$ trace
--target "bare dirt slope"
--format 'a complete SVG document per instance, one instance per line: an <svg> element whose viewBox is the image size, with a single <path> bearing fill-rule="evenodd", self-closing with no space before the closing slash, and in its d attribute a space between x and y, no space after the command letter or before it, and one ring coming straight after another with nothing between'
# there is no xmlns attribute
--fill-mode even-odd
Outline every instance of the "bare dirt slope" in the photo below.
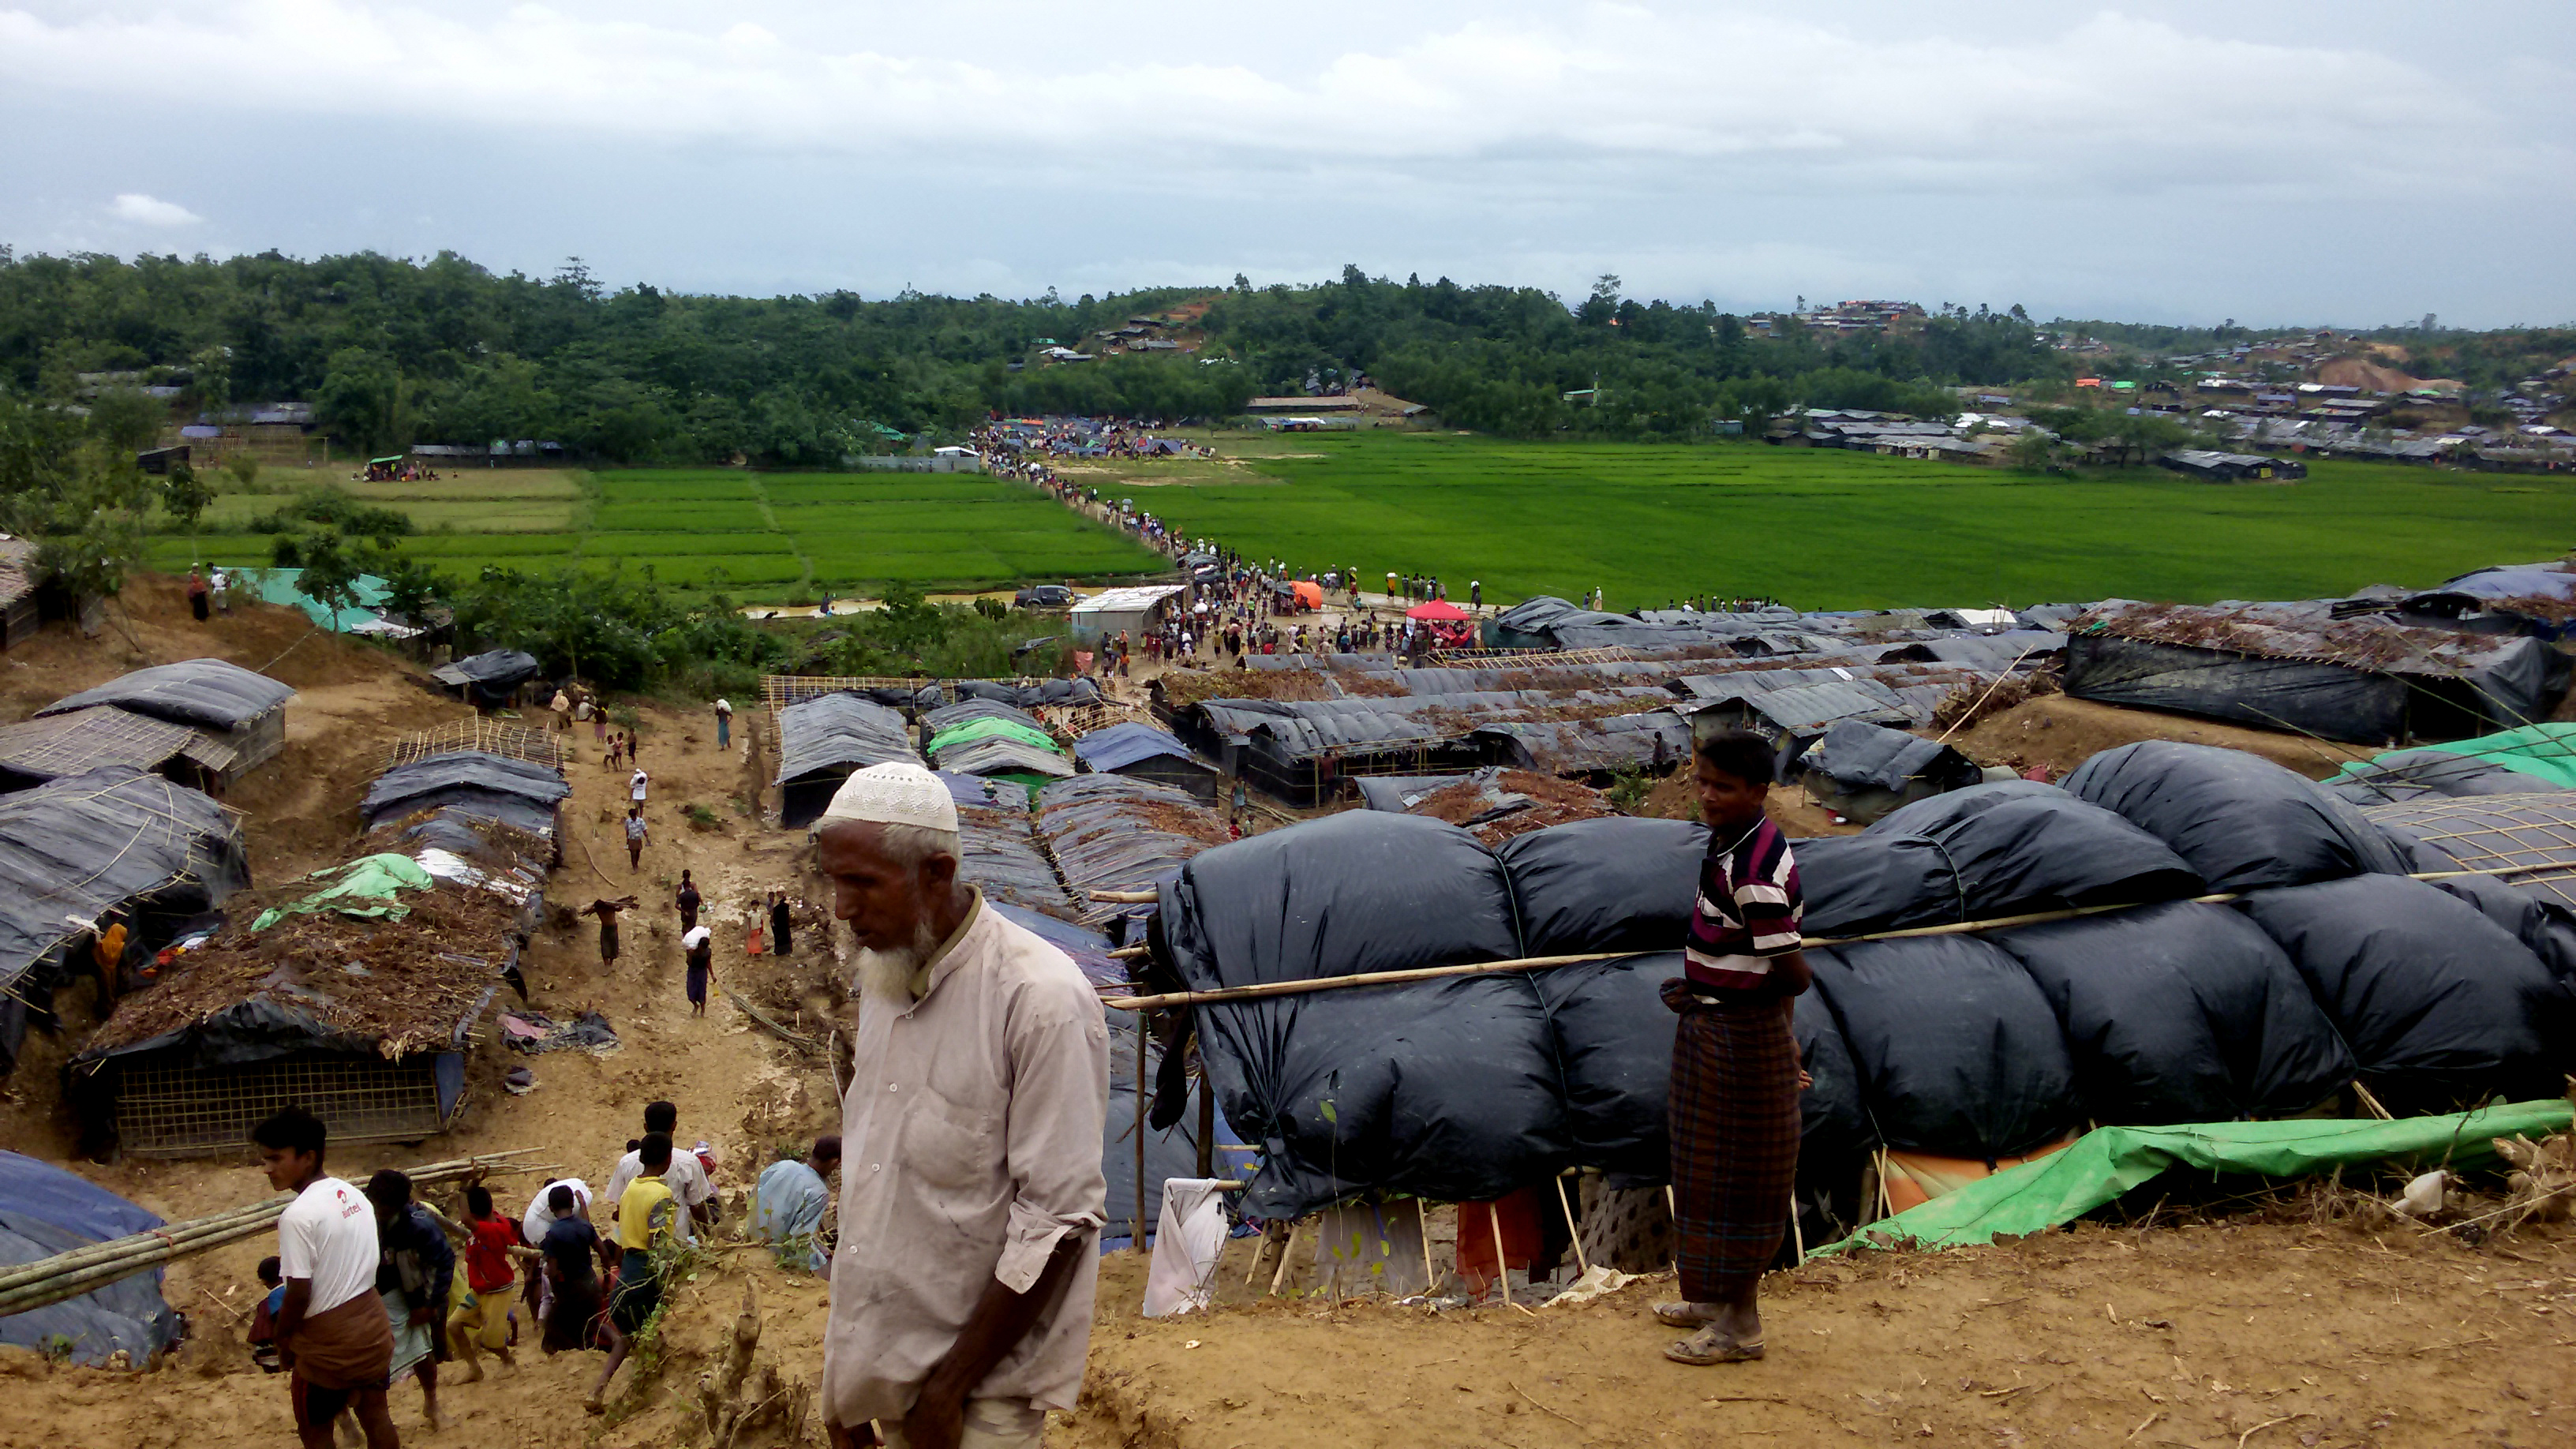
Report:
<svg viewBox="0 0 2576 1449"><path fill-rule="evenodd" d="M2098 752L2145 740L2170 740L2232 748L2256 754L2313 779L2335 775L2346 761L2369 759L2380 751L2286 733L2251 729L2193 717L2130 709L2050 694L1989 716L1950 737L1950 743L1979 764L2047 768L2056 779Z"/></svg>

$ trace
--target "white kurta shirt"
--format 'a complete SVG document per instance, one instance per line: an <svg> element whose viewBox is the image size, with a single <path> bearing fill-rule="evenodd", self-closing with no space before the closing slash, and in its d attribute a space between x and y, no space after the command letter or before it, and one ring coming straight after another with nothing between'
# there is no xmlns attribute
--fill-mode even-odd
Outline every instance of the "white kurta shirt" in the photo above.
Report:
<svg viewBox="0 0 2576 1449"><path fill-rule="evenodd" d="M854 1077L844 1102L840 1239L833 1261L821 1388L826 1421L846 1425L903 1416L993 1280L1025 1293L1065 1234L1079 1236L1081 1257L1063 1292L970 1396L1021 1401L1039 1409L1072 1409L1081 1385L1097 1281L1097 1236L1106 1208L1102 1157L1107 1085L1107 1037L1100 999L1066 954L979 902L969 919L930 967L926 994L911 1004L863 1000L854 1039Z"/></svg>

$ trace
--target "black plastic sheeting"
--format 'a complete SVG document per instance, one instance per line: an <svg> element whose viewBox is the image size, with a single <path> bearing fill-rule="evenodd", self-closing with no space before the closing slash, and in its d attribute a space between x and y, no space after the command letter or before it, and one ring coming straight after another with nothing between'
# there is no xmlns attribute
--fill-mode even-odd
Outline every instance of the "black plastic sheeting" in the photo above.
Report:
<svg viewBox="0 0 2576 1449"><path fill-rule="evenodd" d="M950 793L958 798L961 880L982 890L988 899L1068 922L1081 920L1083 913L1037 845L1024 788L1006 785L997 797L968 801L953 784Z"/></svg>
<svg viewBox="0 0 2576 1449"><path fill-rule="evenodd" d="M30 1157L0 1149L0 1267L15 1266L165 1226L162 1218L77 1176ZM98 1367L122 1350L133 1367L141 1370L159 1351L178 1341L182 1325L161 1291L164 1270L157 1268L123 1278L56 1305L0 1318L0 1345L48 1354L56 1342L68 1342L71 1362Z"/></svg>
<svg viewBox="0 0 2576 1449"><path fill-rule="evenodd" d="M1817 983L1851 1052L1878 1130L1889 1147L1987 1161L2031 1151L2060 1138L2081 1122L2072 1054L2046 995L2010 953L1976 936L1950 936L1867 943L1807 952Z"/></svg>
<svg viewBox="0 0 2576 1449"><path fill-rule="evenodd" d="M2543 793L2562 789L2553 781L2516 770L2496 760L2456 754L2435 747L2384 754L2370 764L2327 781L2328 787L2350 803L2366 806L2432 797L2451 798L2487 795Z"/></svg>
<svg viewBox="0 0 2576 1449"><path fill-rule="evenodd" d="M65 698L36 712L38 716L55 715L103 703L174 722L228 731L269 713L291 699L295 691L282 683L219 659L198 659L145 668Z"/></svg>
<svg viewBox="0 0 2576 1449"><path fill-rule="evenodd" d="M1157 890L1191 859L1226 838L1222 820L1194 796L1174 788L1116 774L1083 774L1055 781L1038 792L1038 830L1066 883L1095 918L1140 909L1104 903L1092 905L1082 893L1093 890Z"/></svg>
<svg viewBox="0 0 2576 1449"><path fill-rule="evenodd" d="M571 794L570 786L555 767L478 751L459 751L431 756L392 768L372 783L359 808L372 825L389 812L411 813L411 801L461 788L524 801L541 808L549 819L554 805Z"/></svg>
<svg viewBox="0 0 2576 1449"><path fill-rule="evenodd" d="M2511 1101L2557 1095L2564 1089L2561 1071L2576 1064L2576 1039L2569 1036L2568 997L2562 985L2529 949L2473 906L2424 882L2385 876L2365 876L2257 893L2241 908L2287 952L2353 1052L2364 1080L2390 1109L2401 1114L2450 1110L2503 1094Z"/></svg>
<svg viewBox="0 0 2576 1449"><path fill-rule="evenodd" d="M2200 894L2201 878L2165 844L2110 812L2073 799L2015 790L1977 808L1919 817L1902 810L1861 835L1801 841L1796 848L1807 901L1806 934L1839 937L2077 907L2155 901ZM1990 786L1938 798L1965 799Z"/></svg>
<svg viewBox="0 0 2576 1449"><path fill-rule="evenodd" d="M926 739L934 738L940 733L957 725L980 719L1001 719L1043 732L1046 728L1036 717L1010 703L979 697L971 697L953 704L931 710L920 717Z"/></svg>
<svg viewBox="0 0 2576 1449"><path fill-rule="evenodd" d="M66 777L0 798L0 1076L14 1068L32 1005L41 1006L64 979L70 953L89 950L90 925L113 909L126 906L136 917L137 935L156 950L176 923L199 914L250 883L249 864L236 822L211 798L151 773L119 766Z"/></svg>
<svg viewBox="0 0 2576 1449"><path fill-rule="evenodd" d="M432 671L432 677L452 687L470 689L474 698L485 703L506 702L524 682L537 676L542 667L537 657L522 651L503 649L490 651L460 659Z"/></svg>
<svg viewBox="0 0 2576 1449"><path fill-rule="evenodd" d="M2246 752L2169 741L2147 741L2098 753L2068 775L2063 786L2072 795L2116 812L2172 847L2202 878L2211 892L2265 889L2340 878L2362 872L2405 873L2408 868L2387 841L2355 807L2314 781Z"/></svg>
<svg viewBox="0 0 2576 1449"><path fill-rule="evenodd" d="M2085 1117L2107 1124L2215 1121L2303 1112L2339 1091L2356 1072L2352 1055L2281 948L2243 915L2224 906L2175 902L2132 911L2013 929L1988 937L2026 969L2053 1009L2067 1040Z"/></svg>
<svg viewBox="0 0 2576 1449"><path fill-rule="evenodd" d="M782 709L776 717L780 755L777 779L781 789L782 825L791 829L804 827L822 814L842 778L859 768L891 761L920 762L902 712L857 694L845 692L817 697Z"/></svg>
<svg viewBox="0 0 2576 1449"><path fill-rule="evenodd" d="M1824 775L1840 785L1901 792L1919 783L1938 793L1980 782L1980 769L1954 749L1933 740L1859 720L1846 720L1835 725L1800 758L1808 775Z"/></svg>
<svg viewBox="0 0 2576 1449"><path fill-rule="evenodd" d="M1708 828L1695 822L1619 817L1574 822L1524 834L1507 841L1495 852L1509 879L1519 909L1525 954L1537 956L1586 954L1609 951L1667 952L1676 948L1687 928L1708 841Z"/></svg>

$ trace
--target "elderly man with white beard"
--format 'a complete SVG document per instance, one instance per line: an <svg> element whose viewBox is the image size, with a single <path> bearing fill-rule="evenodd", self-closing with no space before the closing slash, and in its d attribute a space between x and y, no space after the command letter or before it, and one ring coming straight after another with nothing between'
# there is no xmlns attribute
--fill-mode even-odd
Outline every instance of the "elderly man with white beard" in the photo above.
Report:
<svg viewBox="0 0 2576 1449"><path fill-rule="evenodd" d="M1073 1408L1082 1379L1096 1287L1097 1239L1106 1211L1101 1145L1106 1112L1107 1042L1102 1010L1088 982L1064 953L985 906L978 891L960 881L956 807L944 783L917 764L889 763L854 772L816 825L818 865L833 884L836 918L849 923L858 951L854 1075L844 1101L840 1236L832 1265L820 1395L832 1449L887 1443L898 1449L1037 1449L1047 1410Z"/></svg>

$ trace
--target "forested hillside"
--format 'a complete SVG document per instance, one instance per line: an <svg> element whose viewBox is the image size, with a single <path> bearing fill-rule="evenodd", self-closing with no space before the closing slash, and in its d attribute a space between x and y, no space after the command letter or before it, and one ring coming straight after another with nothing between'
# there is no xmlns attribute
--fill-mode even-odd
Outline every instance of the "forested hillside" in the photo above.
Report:
<svg viewBox="0 0 2576 1449"><path fill-rule="evenodd" d="M1621 298L1615 277L1573 306L1537 289L1369 279L1354 268L1324 285L1155 290L1073 300L831 295L753 299L601 287L577 261L547 278L495 273L449 253L421 263L366 254L301 261L272 253L226 259L15 256L0 248L0 385L25 397L73 399L79 373L146 369L152 381L187 388L180 409L301 399L315 404L322 427L358 448L542 436L606 461L830 463L884 429L953 438L993 410L1220 418L1251 396L1364 375L1464 426L1517 436L1676 437L1704 435L1717 419L1767 415L1793 401L1846 406L1932 406L1931 384L2007 382L2055 371L2057 360L2019 312L1949 310L1906 337L1756 337L1715 308ZM1036 352L1049 341L1086 349L1096 331L1191 300L1208 302L1197 352L1050 364Z"/></svg>

